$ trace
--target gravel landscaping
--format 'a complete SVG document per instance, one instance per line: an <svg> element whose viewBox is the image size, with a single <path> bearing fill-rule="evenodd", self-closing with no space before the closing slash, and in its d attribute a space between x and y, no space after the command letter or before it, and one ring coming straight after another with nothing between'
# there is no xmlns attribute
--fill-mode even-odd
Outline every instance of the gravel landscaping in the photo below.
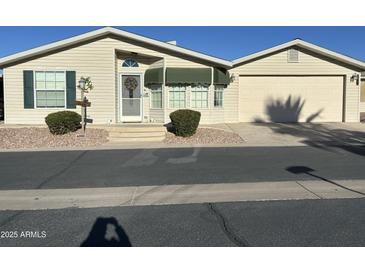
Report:
<svg viewBox="0 0 365 274"><path fill-rule="evenodd" d="M196 134L190 137L182 137L176 136L172 133L168 132L164 141L165 143L172 144L237 144L245 142L238 134L218 129L206 128L198 128Z"/></svg>
<svg viewBox="0 0 365 274"><path fill-rule="evenodd" d="M79 131L63 135L53 135L50 133L48 128L25 127L23 128L0 128L0 149L36 148L44 148L67 147L91 147L100 145L107 142L108 134L106 130L100 129L87 129L86 133L86 137L79 137L78 135L82 134L82 131Z"/></svg>

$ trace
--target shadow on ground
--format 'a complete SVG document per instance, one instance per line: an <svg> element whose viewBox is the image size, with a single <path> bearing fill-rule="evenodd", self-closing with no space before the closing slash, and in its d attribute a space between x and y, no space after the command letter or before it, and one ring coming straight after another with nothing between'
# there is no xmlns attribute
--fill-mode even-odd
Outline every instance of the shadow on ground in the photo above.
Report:
<svg viewBox="0 0 365 274"><path fill-rule="evenodd" d="M112 217L106 218L100 217L96 219L96 220L88 236L85 241L81 245L81 247L130 247L132 246L128 236L121 225L117 222L116 218Z"/></svg>
<svg viewBox="0 0 365 274"><path fill-rule="evenodd" d="M302 138L301 143L314 147L329 150L330 145L341 148L349 152L363 156L365 156L365 132L355 130L332 128L330 124L312 123L316 118L320 117L323 110L323 108L305 118L306 123L297 123L300 121L305 103L306 102L299 97L293 99L290 95L286 100L278 99L269 99L265 108L266 120L259 117L255 118L256 125L268 127L277 134L290 135L301 138ZM287 123L279 123L285 120L290 122ZM269 123L262 123L265 121L269 121ZM357 146L356 150L353 146Z"/></svg>

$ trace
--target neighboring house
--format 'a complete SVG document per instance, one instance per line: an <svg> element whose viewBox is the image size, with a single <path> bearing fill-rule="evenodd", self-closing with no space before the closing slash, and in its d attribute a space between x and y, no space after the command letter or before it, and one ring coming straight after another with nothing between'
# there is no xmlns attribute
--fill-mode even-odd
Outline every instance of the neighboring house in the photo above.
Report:
<svg viewBox="0 0 365 274"><path fill-rule="evenodd" d="M4 77L0 76L0 120L3 120L4 118L4 104L3 95L4 97L3 88L3 78Z"/></svg>
<svg viewBox="0 0 365 274"><path fill-rule="evenodd" d="M198 110L202 113L201 123L221 123L263 121L286 122L306 121L323 122L358 122L360 114L360 73L365 70L365 63L298 39L233 61L224 60L177 46L173 43L159 41L113 28L108 27L16 54L0 59L0 68L3 68L5 96L5 124L33 124L44 123L45 116L51 112L67 109L75 110L75 100L81 96L76 86L81 76L90 77L95 87L87 96L92 103L87 115L97 124L129 122L162 123L169 122L169 114L176 109L187 108Z"/></svg>
<svg viewBox="0 0 365 274"><path fill-rule="evenodd" d="M360 104L360 112L364 112L365 114L365 73L362 73L361 78L361 87Z"/></svg>

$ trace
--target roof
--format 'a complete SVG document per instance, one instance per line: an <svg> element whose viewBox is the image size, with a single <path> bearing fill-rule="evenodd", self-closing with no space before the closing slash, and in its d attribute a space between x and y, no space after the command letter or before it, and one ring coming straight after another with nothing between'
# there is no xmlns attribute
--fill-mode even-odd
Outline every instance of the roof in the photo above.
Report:
<svg viewBox="0 0 365 274"><path fill-rule="evenodd" d="M256 53L240 58L236 59L232 61L233 66L256 59L261 57L290 47L297 46L311 51L330 58L337 60L342 62L365 70L365 63L361 61L347 56L330 50L324 48L297 38L293 40L288 42Z"/></svg>
<svg viewBox="0 0 365 274"><path fill-rule="evenodd" d="M14 62L20 61L26 58L30 58L53 51L58 50L84 42L108 35L113 35L129 39L159 47L164 49L183 54L207 61L208 61L227 68L231 67L231 62L226 60L215 57L185 48L165 42L160 41L125 31L116 28L108 27L103 27L103 28L88 32L83 34L59 41L25 51L4 57L0 59L0 67L1 67Z"/></svg>
<svg viewBox="0 0 365 274"><path fill-rule="evenodd" d="M0 61L0 67L25 59L34 57L57 50L61 50L70 46L76 45L79 43L88 41L109 35L114 35L118 37L126 38L152 45L157 47L200 59L206 61L216 64L227 69L245 62L247 62L284 49L289 47L296 46L304 48L322 55L342 62L353 66L365 71L365 63L347 56L324 48L304 41L300 39L295 39L286 43L231 61L226 60L188 49L168 43L118 29L110 27L104 27L99 29L66 39L25 51L1 58Z"/></svg>

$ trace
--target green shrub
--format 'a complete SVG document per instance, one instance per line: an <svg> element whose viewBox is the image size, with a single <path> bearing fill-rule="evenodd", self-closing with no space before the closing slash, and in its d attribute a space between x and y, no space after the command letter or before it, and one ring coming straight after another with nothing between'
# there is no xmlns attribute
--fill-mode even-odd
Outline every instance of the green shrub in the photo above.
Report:
<svg viewBox="0 0 365 274"><path fill-rule="evenodd" d="M200 120L201 114L200 112L187 109L182 109L172 112L170 115L170 117L172 124L174 132L177 136L189 137L195 134L198 127Z"/></svg>
<svg viewBox="0 0 365 274"><path fill-rule="evenodd" d="M61 112L57 112L49 114L45 119L45 121L51 133L55 135L60 135L76 131L81 127L81 115L75 112L71 111L59 111Z"/></svg>

